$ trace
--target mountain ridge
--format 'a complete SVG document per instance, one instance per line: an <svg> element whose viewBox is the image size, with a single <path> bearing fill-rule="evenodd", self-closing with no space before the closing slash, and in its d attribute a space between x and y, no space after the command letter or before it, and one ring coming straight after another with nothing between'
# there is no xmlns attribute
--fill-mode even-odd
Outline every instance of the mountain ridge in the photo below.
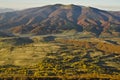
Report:
<svg viewBox="0 0 120 80"><path fill-rule="evenodd" d="M102 33L106 32L112 34L112 32L116 32L119 33L120 31L120 19L119 12L107 11L106 11L91 7L80 6L71 4L72 5L68 5L57 4L53 5L49 5L41 7L25 9L25 10L18 11L6 13L1 13L0 16L0 29L4 30L5 31L9 31L15 33L25 34L29 33L36 34L48 34L57 33L61 33L66 30L71 30L73 29L77 31L77 32L81 32L86 31L94 33L97 35L99 35Z"/></svg>

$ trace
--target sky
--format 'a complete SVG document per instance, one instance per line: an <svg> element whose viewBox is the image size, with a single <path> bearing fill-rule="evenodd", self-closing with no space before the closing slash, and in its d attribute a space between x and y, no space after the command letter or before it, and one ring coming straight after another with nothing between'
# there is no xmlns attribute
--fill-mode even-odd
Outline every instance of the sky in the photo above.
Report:
<svg viewBox="0 0 120 80"><path fill-rule="evenodd" d="M120 11L120 0L0 0L0 8L7 8L20 9L24 9L34 7L39 7L47 5L58 4L72 4L86 6L91 7L95 7L100 9L109 10L116 11Z"/></svg>

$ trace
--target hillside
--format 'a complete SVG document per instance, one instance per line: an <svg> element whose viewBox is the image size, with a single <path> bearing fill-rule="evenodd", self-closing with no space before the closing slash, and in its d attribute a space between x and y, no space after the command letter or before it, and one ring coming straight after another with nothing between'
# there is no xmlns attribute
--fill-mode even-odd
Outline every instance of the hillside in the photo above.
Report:
<svg viewBox="0 0 120 80"><path fill-rule="evenodd" d="M62 33L67 30L74 30L77 32L90 32L94 34L96 35L94 36L104 35L108 35L119 36L120 34L120 17L118 13L116 11L115 13L113 12L106 11L91 7L80 6L76 5L67 5L57 4L55 5L49 5L41 7L32 8L19 11L12 12L6 13L1 13L0 16L0 29L6 31L11 31L12 33L29 34L36 34L40 35L45 34Z"/></svg>
<svg viewBox="0 0 120 80"><path fill-rule="evenodd" d="M0 31L0 37L13 37L14 35L10 33L7 33Z"/></svg>

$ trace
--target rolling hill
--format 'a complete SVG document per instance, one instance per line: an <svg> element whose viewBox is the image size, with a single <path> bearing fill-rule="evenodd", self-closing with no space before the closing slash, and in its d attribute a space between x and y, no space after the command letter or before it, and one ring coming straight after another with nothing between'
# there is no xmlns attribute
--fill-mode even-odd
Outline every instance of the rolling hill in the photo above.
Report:
<svg viewBox="0 0 120 80"><path fill-rule="evenodd" d="M1 13L0 16L0 29L6 31L11 31L12 33L29 34L29 33L36 34L40 35L45 34L61 33L67 30L74 30L77 32L90 32L96 35L96 36L109 34L110 35L114 35L119 36L120 34L120 18L119 11L117 12L106 11L91 7L80 6L76 5L68 5L57 4L53 5L49 5L41 7L31 8L19 11L17 11L6 13Z"/></svg>

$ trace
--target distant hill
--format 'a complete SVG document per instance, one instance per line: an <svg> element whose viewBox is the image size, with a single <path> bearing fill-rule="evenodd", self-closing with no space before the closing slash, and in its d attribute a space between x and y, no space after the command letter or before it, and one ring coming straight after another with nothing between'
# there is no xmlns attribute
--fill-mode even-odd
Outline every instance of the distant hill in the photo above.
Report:
<svg viewBox="0 0 120 80"><path fill-rule="evenodd" d="M8 8L0 8L0 13L11 12L15 10Z"/></svg>
<svg viewBox="0 0 120 80"><path fill-rule="evenodd" d="M61 33L67 30L75 30L78 32L83 32L85 31L94 33L97 36L104 34L117 35L119 36L120 32L120 17L119 12L116 12L106 11L91 7L80 6L76 5L68 5L57 4L53 5L49 5L41 7L32 8L19 11L12 12L6 13L1 13L0 16L0 29L6 31L10 31L14 33L26 34L27 33L39 34L40 35L44 34Z"/></svg>
<svg viewBox="0 0 120 80"><path fill-rule="evenodd" d="M0 31L0 37L13 37L14 35L10 33L7 33Z"/></svg>
<svg viewBox="0 0 120 80"><path fill-rule="evenodd" d="M120 11L112 11L109 13L111 13L119 17L120 19Z"/></svg>

